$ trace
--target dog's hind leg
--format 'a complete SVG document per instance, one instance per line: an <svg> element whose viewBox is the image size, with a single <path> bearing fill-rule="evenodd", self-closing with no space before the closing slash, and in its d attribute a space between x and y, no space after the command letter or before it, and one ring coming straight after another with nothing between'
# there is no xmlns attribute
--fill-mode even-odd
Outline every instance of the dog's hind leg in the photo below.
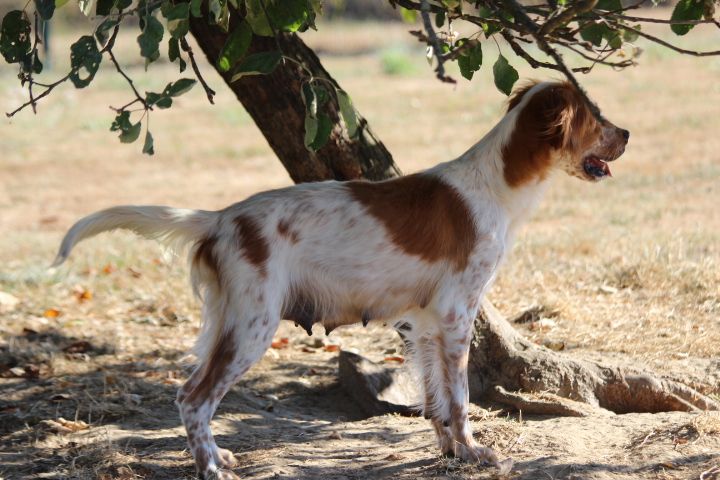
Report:
<svg viewBox="0 0 720 480"><path fill-rule="evenodd" d="M178 393L177 402L182 420L186 428L188 443L201 478L233 479L237 478L231 471L222 469L233 466L234 458L231 452L218 448L210 431L210 421L221 399L249 368L260 359L268 347L279 323L279 309L269 308L262 300L263 296L258 288L258 292L228 299L220 308L206 308L205 315L217 315L221 318L205 318L206 322L218 321L222 328L217 332L207 331L205 335L212 335L213 343L195 371ZM220 299L210 297L205 302Z"/></svg>

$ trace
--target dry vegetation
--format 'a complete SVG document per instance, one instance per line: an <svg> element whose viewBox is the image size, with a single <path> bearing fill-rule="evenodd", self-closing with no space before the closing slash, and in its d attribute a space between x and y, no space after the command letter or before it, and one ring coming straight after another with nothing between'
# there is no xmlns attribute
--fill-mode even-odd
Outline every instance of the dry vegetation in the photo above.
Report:
<svg viewBox="0 0 720 480"><path fill-rule="evenodd" d="M87 92L64 88L41 105L38 117L25 112L0 127L0 288L21 300L15 308L0 310L0 472L3 478L192 478L193 470L172 400L189 367L188 352L197 329L198 311L188 287L184 261L166 261L156 245L121 233L99 237L79 246L68 265L56 272L46 271L63 231L82 214L117 203L155 203L207 209L220 208L260 190L291 183L247 115L206 67L206 72L219 93L212 108L199 90L180 98L176 109L151 115L157 155L141 156L139 145L122 145L107 131L112 117L107 105L119 105L129 98L123 82L107 65ZM609 118L633 132L627 154L612 167L615 178L595 186L562 176L520 237L490 296L509 317L534 307L551 320L518 324L532 340L581 356L644 365L692 383L713 395L720 395L720 162L720 82L720 59L687 59L648 45L640 67L621 73L599 69L583 81ZM352 328L310 338L286 325L279 335L290 339L287 348L272 351L227 398L215 423L220 443L237 451L241 475L255 478L491 478L492 472L437 457L430 428L423 420L391 417L363 419L335 382L337 352L328 343L355 348L377 360L398 353L395 335L378 326L365 330ZM503 97L493 88L487 67L475 81L452 88L434 81L418 48L400 25L329 25L306 38L323 53L324 61L407 173L455 157L476 140L501 116ZM480 439L519 460L514 479L718 478L720 431L718 416L678 414L632 415L579 419L520 419L477 408L474 423ZM129 69L143 89L161 89L175 73L171 65L157 65L146 76L140 64ZM24 98L11 70L0 71L0 105L5 112ZM695 35L693 47L716 44L718 34L709 30ZM135 40L127 36L121 62L134 60ZM64 52L71 37L61 31L54 51ZM485 65L492 65L495 46L487 44ZM520 76L544 76L524 68ZM56 59L57 74L67 59Z"/></svg>

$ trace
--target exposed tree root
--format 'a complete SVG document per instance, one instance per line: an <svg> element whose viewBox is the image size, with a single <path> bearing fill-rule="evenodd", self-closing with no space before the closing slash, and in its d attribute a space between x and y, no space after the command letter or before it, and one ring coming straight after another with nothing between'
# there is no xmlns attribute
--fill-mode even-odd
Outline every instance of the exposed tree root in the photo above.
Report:
<svg viewBox="0 0 720 480"><path fill-rule="evenodd" d="M490 303L486 301L476 324L470 355L470 378L471 398L489 398L499 402L512 405L527 412L578 416L588 414L585 410L576 406L574 402L580 402L617 413L644 412L720 410L718 402L679 382L628 368L610 367L594 362L574 359L566 355L540 347L524 339ZM544 393L541 397L529 398L519 393L507 393L515 392ZM573 404L558 400L553 402L551 396L574 400Z"/></svg>

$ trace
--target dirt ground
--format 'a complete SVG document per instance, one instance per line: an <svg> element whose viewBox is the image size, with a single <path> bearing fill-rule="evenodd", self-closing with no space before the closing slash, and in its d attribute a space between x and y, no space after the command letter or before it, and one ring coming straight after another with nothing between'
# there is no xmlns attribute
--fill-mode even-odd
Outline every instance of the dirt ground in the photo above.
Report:
<svg viewBox="0 0 720 480"><path fill-rule="evenodd" d="M119 232L80 244L69 263L56 271L47 270L63 231L78 217L100 208L119 203L155 203L207 209L220 208L258 191L291 183L251 121L217 79L205 69L218 94L216 107L210 107L199 90L178 99L178 107L152 116L157 155L142 157L139 145L122 145L107 131L112 117L106 106L126 103L128 88L106 64L89 91L60 90L43 104L37 117L25 112L0 127L0 290L19 299L16 305L0 306L0 478L190 479L195 472L172 399L193 365L189 352L198 329L198 306L190 293L184 261L165 257L155 244ZM531 340L571 355L659 371L720 399L720 172L719 59L686 59L646 44L640 66L622 74L600 69L583 80L608 117L633 132L627 154L613 167L614 179L594 186L561 177L522 234L490 295L510 319L532 307L542 307L544 320L516 325ZM430 426L423 418L388 416L365 418L337 383L338 349L357 351L377 361L392 364L403 355L396 334L379 325L338 329L328 338L317 329L312 337L288 323L276 334L277 343L224 400L212 425L220 445L237 453L239 476L252 479L496 478L492 469L439 457ZM476 80L453 89L434 80L406 28L356 24L327 26L308 38L407 173L459 155L501 116L503 96L494 90L487 67ZM715 413L609 414L581 418L529 417L488 404L472 406L472 422L478 440L515 459L513 479L720 479L720 417ZM175 76L174 67L162 63L145 75L141 64L129 68L141 89L160 89ZM6 112L23 98L12 71L0 70L0 104ZM717 33L708 30L682 41L701 49L717 43ZM134 38L125 37L121 61L133 59ZM544 75L521 68L523 78ZM59 30L59 44L71 38Z"/></svg>

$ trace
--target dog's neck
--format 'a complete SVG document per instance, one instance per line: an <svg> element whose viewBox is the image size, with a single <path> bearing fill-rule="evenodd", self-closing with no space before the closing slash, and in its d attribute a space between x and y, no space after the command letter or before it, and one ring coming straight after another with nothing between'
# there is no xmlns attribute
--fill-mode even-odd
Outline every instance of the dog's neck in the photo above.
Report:
<svg viewBox="0 0 720 480"><path fill-rule="evenodd" d="M549 184L549 178L540 175L534 180L518 186L509 186L506 180L503 147L509 142L515 126L515 118L517 108L510 112L489 132L477 143L457 159L441 166L443 170L461 184L464 191L476 197L481 202L494 201L507 215L509 222L508 229L513 230L534 211Z"/></svg>

